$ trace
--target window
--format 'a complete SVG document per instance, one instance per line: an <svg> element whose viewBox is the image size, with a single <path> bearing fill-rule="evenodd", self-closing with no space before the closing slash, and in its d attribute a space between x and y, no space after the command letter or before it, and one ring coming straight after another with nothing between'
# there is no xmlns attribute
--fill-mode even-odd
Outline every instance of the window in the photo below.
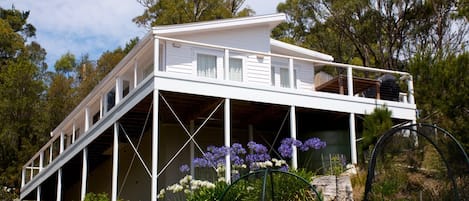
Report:
<svg viewBox="0 0 469 201"><path fill-rule="evenodd" d="M289 88L290 87L289 76L289 69L285 68L280 68L280 86L285 88ZM294 84L295 89L297 85L296 78L296 70L294 70L293 74L294 80L293 78Z"/></svg>
<svg viewBox="0 0 469 201"><path fill-rule="evenodd" d="M108 111L112 109L115 105L115 89L113 89L107 93L106 100L107 108L106 106L106 111Z"/></svg>
<svg viewBox="0 0 469 201"><path fill-rule="evenodd" d="M280 68L280 86L283 87L287 88L291 87L289 85L289 73L288 69L284 68Z"/></svg>
<svg viewBox="0 0 469 201"><path fill-rule="evenodd" d="M237 81L241 81L243 80L242 63L242 59L236 58L230 58L229 61L229 80Z"/></svg>
<svg viewBox="0 0 469 201"><path fill-rule="evenodd" d="M93 115L92 120L92 122L93 126L98 120L99 122L100 116L100 112L99 111Z"/></svg>
<svg viewBox="0 0 469 201"><path fill-rule="evenodd" d="M217 67L216 63L217 57L212 55L198 54L197 55L197 75L200 76L205 77L216 78L217 76Z"/></svg>
<svg viewBox="0 0 469 201"><path fill-rule="evenodd" d="M128 96L128 94L130 90L130 82L128 80L124 80L122 81L123 83L122 82L123 88L123 96L124 98L127 94Z"/></svg>

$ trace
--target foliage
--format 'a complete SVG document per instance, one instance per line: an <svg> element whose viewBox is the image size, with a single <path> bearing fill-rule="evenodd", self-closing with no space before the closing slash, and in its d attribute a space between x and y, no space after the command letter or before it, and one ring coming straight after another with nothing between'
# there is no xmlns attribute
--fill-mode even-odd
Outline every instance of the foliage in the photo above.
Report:
<svg viewBox="0 0 469 201"><path fill-rule="evenodd" d="M233 181L241 177L247 173L261 169L270 168L278 169L285 172L289 170L285 160L272 158L268 153L268 149L263 145L252 141L247 144L248 151L240 143L235 143L229 147L223 147L207 146L207 152L200 158L194 158L193 163L194 167L201 169L207 168L216 170L217 175L215 184L207 180L197 180L188 175L183 178L177 183L162 189L158 196L161 198L169 195L173 198L185 199L181 193L184 193L188 200L213 200L221 195L225 186L224 174L225 170L225 160L227 155L230 155L232 166L232 171L231 173ZM312 193L308 191L308 185L300 185L302 181L284 174L277 174L271 177L275 184L276 199L283 200L293 197L303 197ZM256 200L260 194L260 190L262 185L262 179L254 175L233 188L234 194L228 194L226 199L231 200ZM303 142L290 138L286 138L282 140L278 150L280 154L284 159L288 159L292 157L292 147L295 146L301 151L316 150L326 147L326 143L316 138L312 138L308 139ZM301 170L299 171L293 170L294 173L308 180L312 178L313 174L309 171ZM182 165L179 170L184 173L188 173L191 168L187 165ZM295 194L302 191L302 195ZM291 188L296 185L299 188Z"/></svg>
<svg viewBox="0 0 469 201"><path fill-rule="evenodd" d="M179 24L183 23L203 21L252 15L254 12L248 8L240 9L245 0L196 0L192 1L180 0L139 0L140 4L142 4L145 9L143 14L134 18L133 20L137 25L146 27L160 25Z"/></svg>
<svg viewBox="0 0 469 201"><path fill-rule="evenodd" d="M361 60L361 65L370 66L376 66L381 68L401 70L405 67L405 62L417 52L427 49L437 52L447 48L454 50L464 48L464 44L467 27L467 23L463 23L464 19L450 17L454 12L454 7L458 6L455 0L431 1L395 1L345 0L288 0L284 3L280 3L276 9L280 12L285 12L288 16L288 22L276 28L273 33L274 37L288 42L292 42L305 47L319 50L333 55L338 62L349 62L357 58ZM457 30L451 27L461 24Z"/></svg>
<svg viewBox="0 0 469 201"><path fill-rule="evenodd" d="M110 201L110 200L107 193L97 193L99 194L93 193L87 193L84 200L87 201Z"/></svg>
<svg viewBox="0 0 469 201"><path fill-rule="evenodd" d="M21 166L35 153L44 142L47 136L47 128L44 114L41 109L46 105L43 101L43 92L45 88L44 77L44 73L46 66L44 61L45 55L45 50L36 42L26 43L27 39L35 35L35 28L30 24L26 22L30 12L24 12L14 9L4 9L0 7L0 120L0 162L0 187L8 189L13 189L13 196L18 192Z"/></svg>
<svg viewBox="0 0 469 201"><path fill-rule="evenodd" d="M469 136L466 134L469 129L469 78L467 75L469 72L469 53L468 52L458 55L450 55L446 57L439 57L426 54L419 55L412 60L409 66L410 72L414 75L415 91L415 97L418 101L418 105L420 110L420 122L431 122L449 131L465 146L465 151L469 150Z"/></svg>
<svg viewBox="0 0 469 201"><path fill-rule="evenodd" d="M362 135L363 139L360 145L362 153L364 153L371 148L369 147L376 143L378 139L383 133L391 128L393 124L391 117L392 112L385 106L381 108L377 106L371 114L365 116L363 123L363 130Z"/></svg>
<svg viewBox="0 0 469 201"><path fill-rule="evenodd" d="M96 193L90 192L85 195L84 201L110 201L110 199L107 193ZM119 199L117 200L119 201L123 201L125 200Z"/></svg>

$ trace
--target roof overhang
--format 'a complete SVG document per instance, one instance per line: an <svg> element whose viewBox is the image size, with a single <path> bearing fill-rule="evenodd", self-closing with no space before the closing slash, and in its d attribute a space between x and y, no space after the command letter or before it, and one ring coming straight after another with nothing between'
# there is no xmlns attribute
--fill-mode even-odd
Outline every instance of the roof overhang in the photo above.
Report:
<svg viewBox="0 0 469 201"><path fill-rule="evenodd" d="M190 34L211 31L216 31L229 29L242 28L247 28L257 26L268 26L269 30L275 27L286 20L286 15L283 13L279 13L277 14L263 15L257 16L243 17L226 19L200 22L182 24L174 25L166 25L153 27L152 30L153 34L162 36L173 35L178 34L176 35Z"/></svg>
<svg viewBox="0 0 469 201"><path fill-rule="evenodd" d="M335 59L330 55L329 55L315 51L304 48L294 45L283 42L278 40L272 39L270 39L271 49L272 53L284 54L286 55L295 56L299 56L314 59L328 61L332 61Z"/></svg>

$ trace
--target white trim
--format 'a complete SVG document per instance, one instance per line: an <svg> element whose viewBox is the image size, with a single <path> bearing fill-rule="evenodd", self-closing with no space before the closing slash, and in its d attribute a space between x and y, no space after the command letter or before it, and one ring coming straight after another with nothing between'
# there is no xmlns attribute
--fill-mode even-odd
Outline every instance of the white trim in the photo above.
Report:
<svg viewBox="0 0 469 201"><path fill-rule="evenodd" d="M271 29L275 27L282 22L286 21L286 15L283 13L279 13L277 14L265 15L245 17L232 18L228 19L208 21L202 22L189 23L173 25L166 25L153 27L152 30L153 34L158 35L164 36L174 34L180 35L185 34L192 34L202 32L211 32L220 30L233 29L237 29L245 27L268 25L269 29Z"/></svg>
<svg viewBox="0 0 469 201"><path fill-rule="evenodd" d="M287 105L293 105L301 107L348 113L365 114L370 113L378 106L386 104L389 109L393 111L392 118L411 120L415 120L415 113L416 105L391 101L371 99L362 97L348 96L337 94L323 92L299 90L294 89L269 86L264 86L246 83L220 81L213 79L206 79L195 77L190 77L178 74L161 73L157 74L158 88L162 90L176 92L194 94L214 97L218 97L274 104Z"/></svg>
<svg viewBox="0 0 469 201"><path fill-rule="evenodd" d="M317 59L327 61L332 61L335 59L330 55L329 55L315 51L304 48L273 39L271 37L270 42L271 46L280 48L285 51L293 53L297 53L301 54L305 56L308 56L313 59Z"/></svg>

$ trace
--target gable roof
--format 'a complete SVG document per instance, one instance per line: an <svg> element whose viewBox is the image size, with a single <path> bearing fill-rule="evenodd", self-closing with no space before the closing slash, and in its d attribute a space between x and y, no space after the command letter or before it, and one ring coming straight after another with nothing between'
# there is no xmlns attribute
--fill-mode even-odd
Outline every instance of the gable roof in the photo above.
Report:
<svg viewBox="0 0 469 201"><path fill-rule="evenodd" d="M272 52L288 55L293 56L298 56L299 53L300 55L304 57L313 59L329 61L333 61L335 59L330 55L326 54L312 50L304 48L294 45L277 40L273 39L270 39L271 49Z"/></svg>
<svg viewBox="0 0 469 201"><path fill-rule="evenodd" d="M282 13L275 14L265 15L245 17L233 18L201 22L188 23L182 24L157 26L152 28L153 34L162 36L174 34L181 34L196 33L210 31L227 30L225 29L242 28L266 25L270 30L286 20L286 14Z"/></svg>

